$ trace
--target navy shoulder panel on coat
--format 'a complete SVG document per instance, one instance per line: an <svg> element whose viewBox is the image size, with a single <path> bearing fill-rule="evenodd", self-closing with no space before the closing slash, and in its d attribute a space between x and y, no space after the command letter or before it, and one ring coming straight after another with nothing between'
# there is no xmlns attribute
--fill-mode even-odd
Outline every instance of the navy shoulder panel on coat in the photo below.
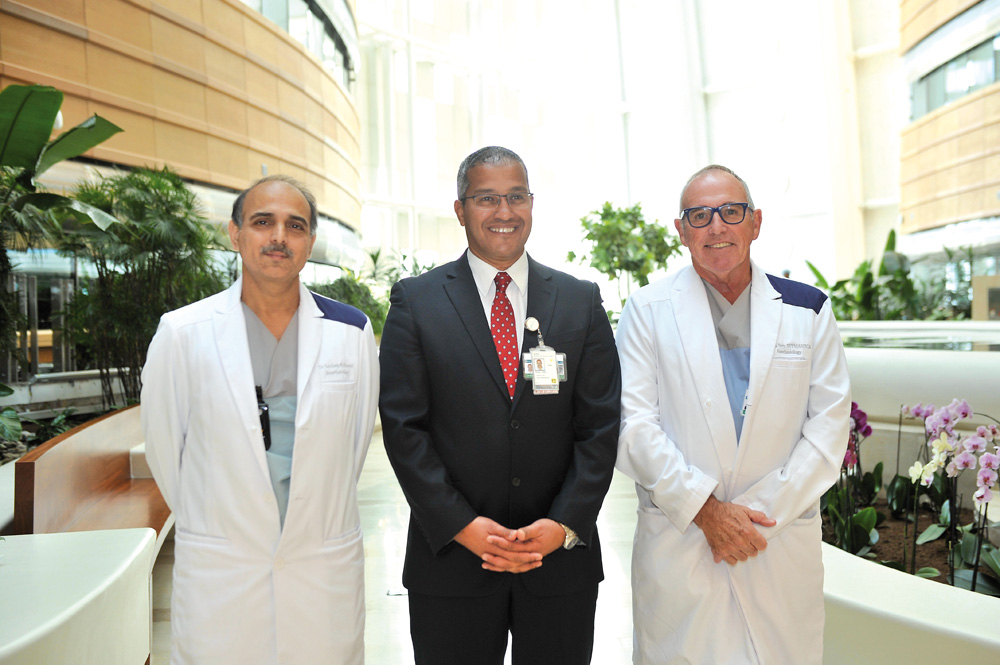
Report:
<svg viewBox="0 0 1000 665"><path fill-rule="evenodd" d="M323 319L335 321L351 325L363 330L367 321L367 316L360 310L354 307L311 292L315 302L323 314Z"/></svg>
<svg viewBox="0 0 1000 665"><path fill-rule="evenodd" d="M818 314L827 299L827 295L815 287L795 281L766 274L774 289L778 291L782 298L783 303L794 306L810 309Z"/></svg>

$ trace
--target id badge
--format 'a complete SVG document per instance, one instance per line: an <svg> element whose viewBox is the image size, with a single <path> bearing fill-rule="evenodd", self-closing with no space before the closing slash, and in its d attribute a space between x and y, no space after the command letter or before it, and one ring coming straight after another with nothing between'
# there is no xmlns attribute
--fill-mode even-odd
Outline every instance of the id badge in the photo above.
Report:
<svg viewBox="0 0 1000 665"><path fill-rule="evenodd" d="M538 321L533 317L529 317L525 322L525 326L529 331L538 332L539 345L533 348L527 353L522 354L524 378L531 381L533 386L533 394L539 395L552 394L558 394L559 388L559 383L566 380L566 367L565 354L556 352L553 348L546 346L538 329Z"/></svg>

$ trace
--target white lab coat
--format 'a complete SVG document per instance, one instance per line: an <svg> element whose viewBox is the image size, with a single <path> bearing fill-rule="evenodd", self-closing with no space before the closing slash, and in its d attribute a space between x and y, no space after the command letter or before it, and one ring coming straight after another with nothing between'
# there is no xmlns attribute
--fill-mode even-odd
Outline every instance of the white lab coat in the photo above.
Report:
<svg viewBox="0 0 1000 665"><path fill-rule="evenodd" d="M616 333L623 374L623 412L617 467L636 481L639 504L632 565L635 664L661 665L685 663L795 665L821 663L824 613L819 498L836 480L847 445L850 407L849 380L841 339L828 301L819 290L781 279L782 297L759 267L753 265L751 293L751 354L746 416L738 445L725 385L716 335L703 282L691 266L635 293L625 307ZM718 499L760 510L778 522L773 528L757 527L769 544L764 552L736 566L715 562L704 535L692 521L711 493Z"/></svg>
<svg viewBox="0 0 1000 665"><path fill-rule="evenodd" d="M322 310L310 292L300 285L295 442L288 509L283 531L266 462L243 312L240 279L229 290L162 316L143 370L142 410L147 459L162 494L176 516L172 609L173 665L284 664L322 663L360 665L364 660L364 557L356 488L373 429L378 392L377 354L370 322L357 310L324 298Z"/></svg>

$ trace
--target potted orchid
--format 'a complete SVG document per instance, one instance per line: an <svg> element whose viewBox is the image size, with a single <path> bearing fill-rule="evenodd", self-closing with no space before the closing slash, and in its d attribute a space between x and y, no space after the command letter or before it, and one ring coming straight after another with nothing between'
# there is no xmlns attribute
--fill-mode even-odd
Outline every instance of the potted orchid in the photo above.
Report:
<svg viewBox="0 0 1000 665"><path fill-rule="evenodd" d="M872 506L882 486L883 466L881 462L877 464L872 472L864 472L861 466L861 443L873 433L867 421L867 415L856 402L852 402L851 421L847 448L838 480L823 496L821 506L838 547L853 554L864 556L878 540L878 533L875 528L881 517Z"/></svg>
<svg viewBox="0 0 1000 665"><path fill-rule="evenodd" d="M917 489L914 500L914 519L916 515L921 486L930 494L941 498L939 522L931 525L919 536L914 532L914 556L916 545L946 535L949 554L949 583L977 590L977 581L982 583L981 591L1000 596L1000 553L986 539L988 526L987 505L992 498L1000 466L1000 422L989 416L975 412L965 400L954 399L951 404L937 409L932 405L902 406L902 417L923 419L926 442L919 459L909 468L910 479ZM973 498L976 510L972 524L959 526L960 497L958 493L958 478L964 471L978 469L976 482L977 488ZM972 434L962 435L955 431L958 423L975 415L995 421L991 426L979 425ZM992 575L998 581L978 579L980 564L986 562L985 572Z"/></svg>

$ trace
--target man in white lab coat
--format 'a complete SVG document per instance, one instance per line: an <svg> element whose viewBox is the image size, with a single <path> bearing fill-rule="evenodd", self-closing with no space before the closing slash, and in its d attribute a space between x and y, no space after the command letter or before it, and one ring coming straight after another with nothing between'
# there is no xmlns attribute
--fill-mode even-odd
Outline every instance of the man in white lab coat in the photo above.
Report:
<svg viewBox="0 0 1000 665"><path fill-rule="evenodd" d="M696 173L684 187L676 227L694 265L639 290L627 301L616 333L623 374L622 421L617 467L636 481L639 507L633 554L634 663L663 665L685 663L795 665L822 663L824 614L819 499L836 479L847 445L850 403L848 374L840 336L826 295L812 287L766 274L749 258L750 245L759 235L762 218L743 180L724 167L712 165Z"/></svg>
<svg viewBox="0 0 1000 665"><path fill-rule="evenodd" d="M242 258L243 274L229 290L162 316L143 371L142 410L147 458L160 490L176 517L172 607L172 664L183 665L332 663L358 665L364 663L364 565L356 486L373 429L378 392L377 354L370 322L361 311L307 291L298 278L316 240L316 200L300 184L281 175L260 180L237 198L229 226L230 240Z"/></svg>

